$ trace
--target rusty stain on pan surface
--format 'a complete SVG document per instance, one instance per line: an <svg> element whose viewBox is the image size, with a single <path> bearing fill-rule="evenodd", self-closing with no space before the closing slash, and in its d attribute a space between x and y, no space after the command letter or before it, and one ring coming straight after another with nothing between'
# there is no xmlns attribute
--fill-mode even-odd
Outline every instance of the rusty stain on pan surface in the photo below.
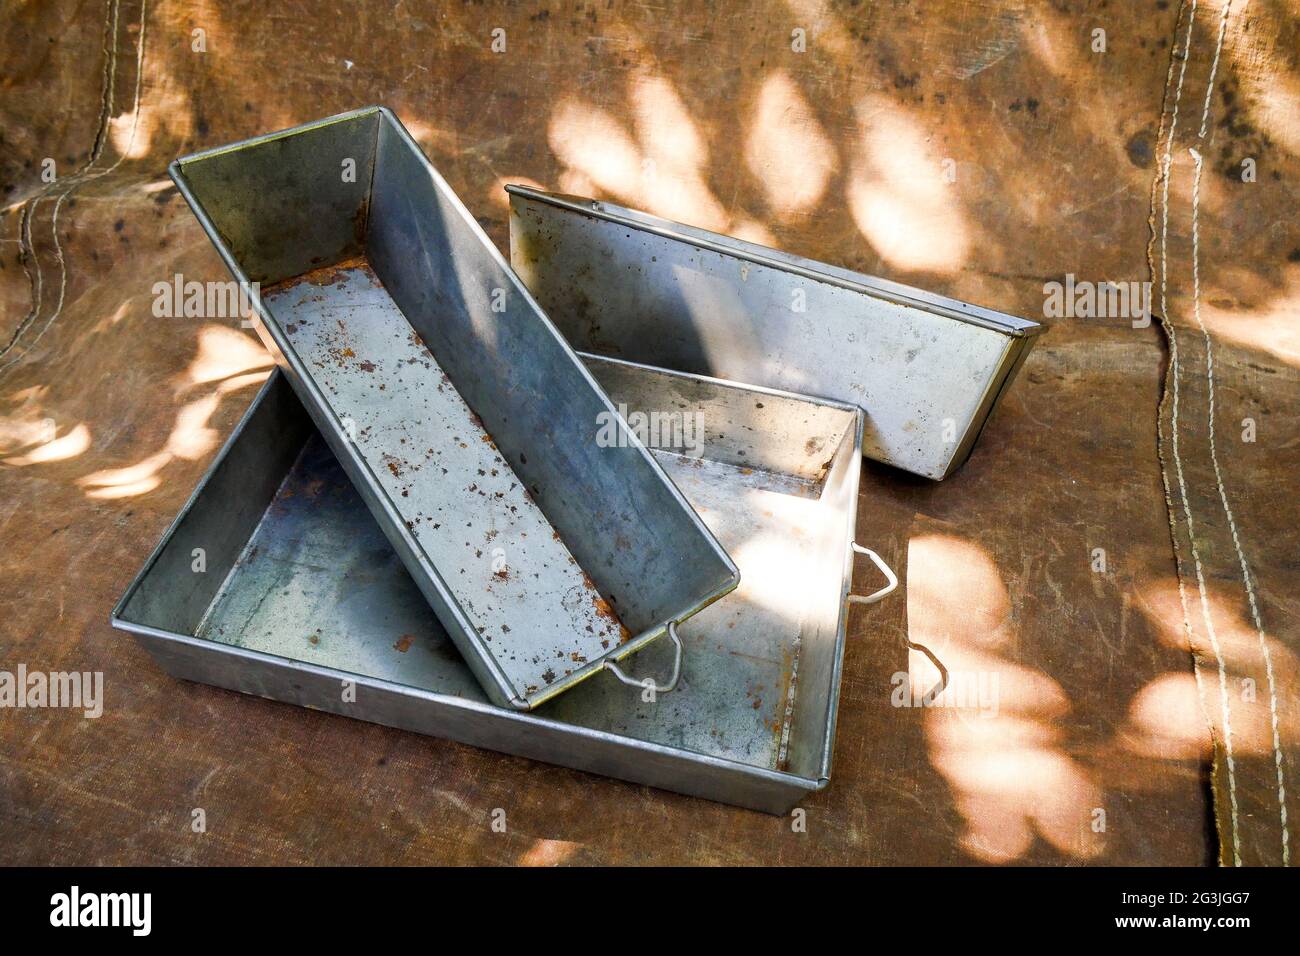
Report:
<svg viewBox="0 0 1300 956"><path fill-rule="evenodd" d="M493 701L526 711L644 647L737 585L735 566L649 452L636 441L605 448L595 438L602 415L616 414L609 401L400 123L386 109L369 108L181 159L172 165L173 178L237 278L262 283L257 328L342 466ZM584 571L602 603L565 600L574 588L585 589Z"/></svg>

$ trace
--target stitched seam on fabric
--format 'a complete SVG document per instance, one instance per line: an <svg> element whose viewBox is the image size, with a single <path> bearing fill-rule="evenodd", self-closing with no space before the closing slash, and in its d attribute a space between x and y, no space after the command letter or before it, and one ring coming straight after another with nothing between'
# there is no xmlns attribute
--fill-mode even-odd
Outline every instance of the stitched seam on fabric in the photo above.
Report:
<svg viewBox="0 0 1300 956"><path fill-rule="evenodd" d="M1179 354L1175 328L1169 314L1167 299L1169 189L1173 146L1176 136L1179 108L1192 46L1197 0L1192 0L1185 37L1182 59L1162 166L1162 222L1160 246L1161 267L1160 272L1161 306L1165 326L1170 338L1172 391L1171 426L1172 451L1187 530L1187 535L1197 579L1203 619L1218 668L1222 733L1228 781L1231 831L1230 835L1233 863L1241 866L1239 843L1239 810L1236 790L1235 769L1225 663L1210 612L1203 568L1195 538L1194 524L1180 450L1178 419L1180 399L1179 374ZM1184 606L1185 621L1190 636L1188 609ZM1185 598L1180 574L1180 598Z"/></svg>
<svg viewBox="0 0 1300 956"><path fill-rule="evenodd" d="M101 171L92 171L92 166L101 156L111 115L103 124L90 158L85 166L71 177L74 181L56 200L51 223L51 233L60 270L59 296L54 310L34 338L22 351L0 367L0 375L21 361L40 341L61 313L66 296L67 274L66 262L58 236L58 217L64 201L82 184L101 178L115 171L122 163L134 145L139 123L140 97L145 44L147 0L142 0L140 12L140 26L137 50L137 72L135 81L132 128L127 146L112 165ZM105 103L106 115L111 114L112 102L112 88L116 80L116 45L118 4L114 3L113 17L112 74L105 81L109 89ZM18 344L19 334L35 320L39 310L39 302L21 326L8 346L0 353L1 357ZM32 209L39 200L42 196L33 200ZM40 275L39 260L37 260L38 277Z"/></svg>

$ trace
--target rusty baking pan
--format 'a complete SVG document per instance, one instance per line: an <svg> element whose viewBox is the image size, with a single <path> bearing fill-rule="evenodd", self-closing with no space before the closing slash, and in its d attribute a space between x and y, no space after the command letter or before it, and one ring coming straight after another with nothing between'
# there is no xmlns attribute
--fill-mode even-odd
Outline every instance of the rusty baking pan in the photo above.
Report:
<svg viewBox="0 0 1300 956"><path fill-rule="evenodd" d="M607 203L509 186L511 264L550 318L578 349L666 367L851 402L865 410L864 455L934 480L947 477L966 460L983 426L1027 354L1040 324L885 280L856 273Z"/></svg>
<svg viewBox="0 0 1300 956"><path fill-rule="evenodd" d="M254 291L258 331L377 522L492 701L526 711L635 652L736 586L737 569L640 441L601 442L601 424L616 414L609 401L436 170L389 110L369 108L180 159L170 167L173 178L235 277Z"/></svg>
<svg viewBox="0 0 1300 956"><path fill-rule="evenodd" d="M612 672L598 675L528 714L493 704L425 603L419 590L281 372L274 373L113 613L113 625L131 632L164 669L174 676L764 811L784 812L829 780L838 701L859 476L861 412L852 406L589 357L590 368L631 424L657 416L682 423L676 432L661 427L656 456L743 571L740 587L680 625L679 635L686 648L674 692L628 691ZM639 663L661 675L673 669L673 647L661 641L637 655ZM207 554L204 573L193 570L196 548Z"/></svg>

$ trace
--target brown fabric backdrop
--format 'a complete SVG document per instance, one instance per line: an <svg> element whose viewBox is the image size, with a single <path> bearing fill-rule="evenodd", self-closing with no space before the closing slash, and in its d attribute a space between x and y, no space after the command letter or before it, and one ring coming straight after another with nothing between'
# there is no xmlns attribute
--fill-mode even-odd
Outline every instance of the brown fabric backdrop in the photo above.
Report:
<svg viewBox="0 0 1300 956"><path fill-rule="evenodd" d="M395 4L48 0L8 5L0 58L0 669L104 671L107 703L96 721L66 711L0 710L0 842L5 862L971 863L1158 863L1279 862L1283 851L1278 785L1293 773L1296 741L1296 302L1300 287L1295 211L1300 86L1294 8L1278 0L1234 0L1219 48L1222 1L1199 2L1181 97L1177 96L1191 2L752 3L684 9L612 3ZM1157 325L1137 330L1125 319L1060 319L1046 332L964 470L940 485L866 465L858 535L904 572L906 595L852 613L833 785L807 803L807 833L782 820L167 679L106 616L250 399L270 360L239 323L154 318L151 285L162 279L225 279L219 260L164 174L174 156L371 103L392 106L502 248L508 180L597 196L1032 317L1042 315L1045 282L1166 279L1156 302L1177 334L1177 369ZM954 674L996 681L996 706L895 706L898 679L927 688L931 665L903 641L926 643ZM1216 445L1209 447L1208 355L1200 321L1214 350ZM1219 52L1205 137L1198 134L1216 48ZM207 833L190 832L193 808L206 809ZM1189 145L1205 158L1197 195ZM1243 158L1256 160L1256 182L1240 182ZM507 810L506 834L489 826L496 807ZM505 30L506 51L491 51L493 29Z"/></svg>

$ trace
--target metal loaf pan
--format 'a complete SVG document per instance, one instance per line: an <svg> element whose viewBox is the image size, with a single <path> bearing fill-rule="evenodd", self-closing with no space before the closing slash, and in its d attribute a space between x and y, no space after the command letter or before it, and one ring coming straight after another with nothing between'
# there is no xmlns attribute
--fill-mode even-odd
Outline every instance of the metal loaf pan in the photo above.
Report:
<svg viewBox="0 0 1300 956"><path fill-rule="evenodd" d="M852 402L867 412L863 447L865 456L935 480L947 477L966 460L985 422L1022 363L1040 324L603 202L509 186L511 263L551 319L578 349L681 370Z"/></svg>
<svg viewBox="0 0 1300 956"><path fill-rule="evenodd" d="M113 625L131 632L170 675L769 812L784 812L829 780L845 633L859 469L861 413L856 407L590 357L591 370L633 423L638 413L689 414L703 424L702 441L654 451L666 469L743 570L741 586L679 627L686 649L678 688L671 693L633 693L606 672L528 714L492 705L439 624L280 372L273 374L179 516L113 612ZM638 662L661 673L669 668L672 648L662 641L639 654ZM205 548L206 571L195 573L192 554Z"/></svg>
<svg viewBox="0 0 1300 956"><path fill-rule="evenodd" d="M597 440L601 423L614 413L606 397L470 215L392 113L376 106L180 159L170 173L237 280L257 286L257 329L365 503L493 703L527 710L638 650L737 585L736 567L638 440L606 445Z"/></svg>

